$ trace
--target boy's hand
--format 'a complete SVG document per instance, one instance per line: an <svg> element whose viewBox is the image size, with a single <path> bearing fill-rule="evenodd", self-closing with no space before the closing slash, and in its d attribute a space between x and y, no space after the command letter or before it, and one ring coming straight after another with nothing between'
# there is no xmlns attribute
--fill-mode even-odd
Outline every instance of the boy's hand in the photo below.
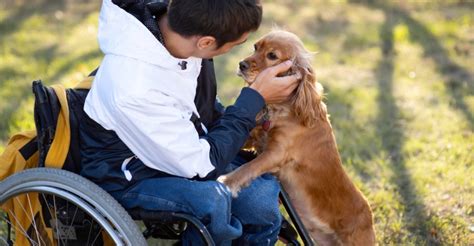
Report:
<svg viewBox="0 0 474 246"><path fill-rule="evenodd" d="M286 71L292 66L292 62L288 60L282 63L272 67L270 67L261 72L249 87L259 92L262 96L267 104L278 103L287 100L289 96L297 86L297 82L300 78L302 76L298 74L290 75L283 77L277 77L277 75Z"/></svg>

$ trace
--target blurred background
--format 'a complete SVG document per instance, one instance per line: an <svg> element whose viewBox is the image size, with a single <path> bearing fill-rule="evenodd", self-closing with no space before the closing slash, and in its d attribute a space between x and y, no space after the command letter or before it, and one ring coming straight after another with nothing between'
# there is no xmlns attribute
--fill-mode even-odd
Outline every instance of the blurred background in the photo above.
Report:
<svg viewBox="0 0 474 246"><path fill-rule="evenodd" d="M235 74L238 61L251 53L253 42L274 27L279 27L296 33L304 42L308 50L316 52L313 63L319 81L325 88L326 100L345 169L368 199L374 212L378 243L382 245L474 245L474 0L374 0L370 1L276 0L263 0L264 22L259 31L251 36L248 42L236 48L229 54L216 58L219 94L225 104L231 104L244 84ZM47 84L61 83L70 86L74 85L100 64L102 57L96 39L100 0L0 0L0 153L13 132L35 128L32 118L33 98L30 88L32 80L41 79Z"/></svg>

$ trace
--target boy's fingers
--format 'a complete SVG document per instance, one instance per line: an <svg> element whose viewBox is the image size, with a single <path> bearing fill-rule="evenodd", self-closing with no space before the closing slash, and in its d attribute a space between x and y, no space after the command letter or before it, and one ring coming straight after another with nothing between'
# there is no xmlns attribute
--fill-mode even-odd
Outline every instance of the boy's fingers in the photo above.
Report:
<svg viewBox="0 0 474 246"><path fill-rule="evenodd" d="M286 90L288 96L296 89L299 83L297 82L301 79L301 75L297 74L296 74L285 77L287 78L287 80L288 86Z"/></svg>
<svg viewBox="0 0 474 246"><path fill-rule="evenodd" d="M271 66L270 73L274 76L283 72L286 72L292 65L293 64L291 60L287 60L287 61L281 63L272 67Z"/></svg>
<svg viewBox="0 0 474 246"><path fill-rule="evenodd" d="M279 77L276 79L280 80L281 83L286 84L287 84L288 88L289 87L295 88L298 83L296 82L301 79L301 75L298 73L290 75L283 77Z"/></svg>
<svg viewBox="0 0 474 246"><path fill-rule="evenodd" d="M286 93L287 91L287 95L289 95L296 89L297 85L297 83L294 83L292 84L288 87Z"/></svg>

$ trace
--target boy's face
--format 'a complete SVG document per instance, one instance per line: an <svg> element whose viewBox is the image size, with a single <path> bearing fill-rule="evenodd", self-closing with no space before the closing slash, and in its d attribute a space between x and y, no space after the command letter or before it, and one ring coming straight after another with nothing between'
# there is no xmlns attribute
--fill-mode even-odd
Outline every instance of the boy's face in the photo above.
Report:
<svg viewBox="0 0 474 246"><path fill-rule="evenodd" d="M208 59L221 55L228 52L234 47L243 43L246 41L250 33L246 31L238 40L226 43L220 47L218 49L215 41L212 45L211 45L205 48L197 50L195 56L196 57Z"/></svg>

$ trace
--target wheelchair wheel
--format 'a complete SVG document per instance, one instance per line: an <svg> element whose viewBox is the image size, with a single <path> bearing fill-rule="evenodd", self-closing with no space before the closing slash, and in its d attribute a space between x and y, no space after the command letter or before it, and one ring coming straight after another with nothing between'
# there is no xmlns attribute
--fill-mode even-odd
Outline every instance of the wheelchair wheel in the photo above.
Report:
<svg viewBox="0 0 474 246"><path fill-rule="evenodd" d="M34 168L12 175L0 183L0 203L5 215L0 218L0 245L8 244L21 245L27 244L32 245L142 245L148 245L136 224L118 202L105 191L90 181L74 173L59 169L41 168Z"/></svg>

